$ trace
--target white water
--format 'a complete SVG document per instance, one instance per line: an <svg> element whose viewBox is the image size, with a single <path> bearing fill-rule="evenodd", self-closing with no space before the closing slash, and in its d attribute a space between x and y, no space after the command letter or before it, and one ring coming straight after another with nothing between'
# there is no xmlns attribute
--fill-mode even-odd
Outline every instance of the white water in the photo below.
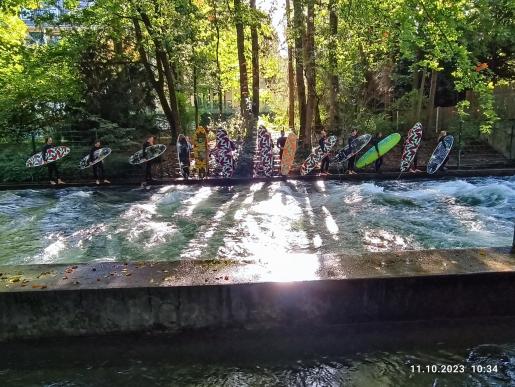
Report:
<svg viewBox="0 0 515 387"><path fill-rule="evenodd" d="M212 258L290 260L297 256L411 249L507 246L512 243L515 212L515 178L473 178L464 180L366 183L357 184L323 181L312 183L292 182L259 183L248 186L226 187L204 187L170 186L151 191L116 188L105 190L83 189L0 191L0 264L75 262L110 260L166 260Z"/></svg>

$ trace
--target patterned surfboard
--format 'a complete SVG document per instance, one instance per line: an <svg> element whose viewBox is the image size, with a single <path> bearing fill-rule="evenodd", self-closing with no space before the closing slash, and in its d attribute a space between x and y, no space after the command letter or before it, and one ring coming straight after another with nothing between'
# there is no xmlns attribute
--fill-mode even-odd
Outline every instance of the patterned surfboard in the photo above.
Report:
<svg viewBox="0 0 515 387"><path fill-rule="evenodd" d="M379 155L375 146L372 146L366 153L361 156L355 164L357 168L363 168L377 160L378 158L383 156L396 146L399 141L400 141L401 137L399 133L393 133L386 137L377 144L379 151Z"/></svg>
<svg viewBox="0 0 515 387"><path fill-rule="evenodd" d="M151 160L156 158L162 154L166 151L166 146L163 144L156 144L146 148L146 158L143 157L143 150L140 150L129 157L129 163L135 165L143 163Z"/></svg>
<svg viewBox="0 0 515 387"><path fill-rule="evenodd" d="M400 171L405 172L409 170L412 164L420 145L422 137L423 130L421 122L417 122L409 131L405 141L400 165Z"/></svg>
<svg viewBox="0 0 515 387"><path fill-rule="evenodd" d="M286 176L288 175L292 165L294 161L297 145L298 137L294 133L290 133L287 138L284 146L282 155L281 164L281 175Z"/></svg>
<svg viewBox="0 0 515 387"><path fill-rule="evenodd" d="M64 157L70 153L70 148L65 146L58 146L48 149L46 152L46 160L43 160L42 152L37 153L30 157L26 162L26 167L36 167L48 164L49 163L54 162Z"/></svg>
<svg viewBox="0 0 515 387"><path fill-rule="evenodd" d="M94 152L94 158L93 162L89 163L89 154L83 157L80 161L79 165L80 169L84 169L88 168L97 163L101 161L111 154L111 149L107 147L104 147Z"/></svg>
<svg viewBox="0 0 515 387"><path fill-rule="evenodd" d="M266 177L273 177L273 141L271 136L269 132L265 132L263 137L263 141L261 149L261 158L262 162L263 174Z"/></svg>
<svg viewBox="0 0 515 387"><path fill-rule="evenodd" d="M431 156L427 164L427 173L432 174L436 172L440 167L443 163L449 154L452 148L454 139L452 135L447 135L436 147Z"/></svg>
<svg viewBox="0 0 515 387"><path fill-rule="evenodd" d="M219 129L216 134L216 145L217 151L215 154L216 159L221 168L221 173L222 177L227 178L232 177L234 167L233 163L233 159L231 143L229 138L225 130Z"/></svg>
<svg viewBox="0 0 515 387"><path fill-rule="evenodd" d="M256 161L254 165L254 176L261 176L265 173L264 172L263 147L265 146L265 139L266 129L262 127L261 126L258 130L257 141L257 154Z"/></svg>
<svg viewBox="0 0 515 387"><path fill-rule="evenodd" d="M198 173L200 178L206 177L208 175L209 157L209 149L208 142L207 133L206 129L202 127L198 127L193 137L193 154L195 161L195 168Z"/></svg>
<svg viewBox="0 0 515 387"><path fill-rule="evenodd" d="M339 162L343 162L347 160L356 154L367 145L370 141L372 137L370 134L365 134L358 137L353 141L338 152L336 156L334 157L333 161Z"/></svg>
<svg viewBox="0 0 515 387"><path fill-rule="evenodd" d="M326 150L325 154L320 148L320 146L317 146L304 162L300 169L301 175L305 175L312 171L316 166L322 159L334 146L336 144L337 138L336 136L331 136L327 138Z"/></svg>

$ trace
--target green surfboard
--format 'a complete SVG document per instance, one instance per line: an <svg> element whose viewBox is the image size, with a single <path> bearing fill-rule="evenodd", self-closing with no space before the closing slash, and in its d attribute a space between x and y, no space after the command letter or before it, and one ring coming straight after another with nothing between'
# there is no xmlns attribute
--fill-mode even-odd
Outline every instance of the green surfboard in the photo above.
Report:
<svg viewBox="0 0 515 387"><path fill-rule="evenodd" d="M358 168L363 168L377 160L378 158L383 156L391 150L400 141L401 137L399 133L393 133L382 140L378 143L379 155L377 152L375 146L371 147L368 151L359 158L355 165Z"/></svg>

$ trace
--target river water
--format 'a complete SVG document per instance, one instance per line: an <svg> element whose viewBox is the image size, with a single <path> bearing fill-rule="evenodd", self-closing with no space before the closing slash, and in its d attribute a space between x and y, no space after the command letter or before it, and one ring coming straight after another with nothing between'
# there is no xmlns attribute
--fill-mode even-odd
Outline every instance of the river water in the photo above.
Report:
<svg viewBox="0 0 515 387"><path fill-rule="evenodd" d="M515 386L515 352L513 320L502 322L464 322L429 324L414 329L412 324L379 328L365 325L361 329L351 328L352 336L344 330L330 333L318 331L296 335L272 333L268 336L247 337L247 333L222 334L223 338L211 339L210 334L189 338L129 336L73 339L53 339L32 346L28 343L6 344L0 356L0 385L11 387L42 386L48 387L95 386L213 386L243 387L247 386L386 387L456 387Z"/></svg>
<svg viewBox="0 0 515 387"><path fill-rule="evenodd" d="M266 257L280 258L294 254L329 254L418 249L504 246L512 243L515 212L515 177L502 178L475 178L450 180L398 181L353 183L332 181L310 182L292 181L254 184L245 186L222 187L167 186L148 189L117 187L105 189L79 188L2 191L0 195L0 264L63 263L96 261L167 260L206 258L248 259Z"/></svg>

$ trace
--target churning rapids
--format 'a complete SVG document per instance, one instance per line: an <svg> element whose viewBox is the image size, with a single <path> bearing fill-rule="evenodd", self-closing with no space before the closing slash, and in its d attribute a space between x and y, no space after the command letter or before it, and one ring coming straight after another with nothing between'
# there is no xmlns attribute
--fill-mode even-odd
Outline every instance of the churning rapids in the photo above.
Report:
<svg viewBox="0 0 515 387"><path fill-rule="evenodd" d="M505 178L473 178L461 180L407 182L403 181L352 183L330 181L310 183L295 181L253 184L249 186L219 187L167 186L148 190L118 187L107 189L51 189L8 191L0 192L0 264L65 263L94 261L167 260L210 258L253 259L312 254L329 254L416 249L506 246L512 242L515 213L515 177Z"/></svg>

